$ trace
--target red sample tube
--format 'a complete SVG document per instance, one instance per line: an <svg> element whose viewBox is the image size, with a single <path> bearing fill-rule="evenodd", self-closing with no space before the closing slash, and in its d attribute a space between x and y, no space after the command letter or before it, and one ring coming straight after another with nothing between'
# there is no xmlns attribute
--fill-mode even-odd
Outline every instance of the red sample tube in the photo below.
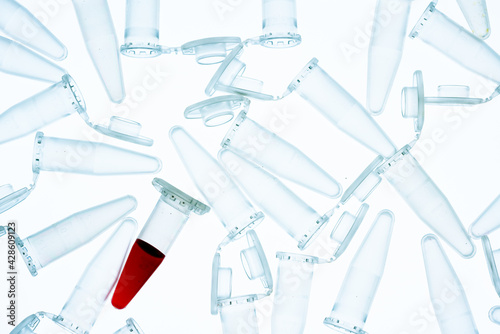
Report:
<svg viewBox="0 0 500 334"><path fill-rule="evenodd" d="M161 264L166 254L172 245L188 219L191 212L202 215L210 210L209 207L193 198L161 179L155 178L152 183L158 191L162 194L149 218L132 248L117 284L112 300L113 306L119 309L125 308L140 290Z"/></svg>

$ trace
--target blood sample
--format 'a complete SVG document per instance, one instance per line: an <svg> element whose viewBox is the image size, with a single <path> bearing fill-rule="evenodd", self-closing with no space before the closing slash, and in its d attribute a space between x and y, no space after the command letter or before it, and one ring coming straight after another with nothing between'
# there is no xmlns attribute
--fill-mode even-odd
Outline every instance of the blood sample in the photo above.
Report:
<svg viewBox="0 0 500 334"><path fill-rule="evenodd" d="M113 306L119 309L125 308L140 290L161 264L166 254L172 245L188 219L191 212L201 215L207 213L210 208L161 179L155 177L153 184L157 190L162 194L149 218L134 244L125 265L116 287L112 300Z"/></svg>
<svg viewBox="0 0 500 334"><path fill-rule="evenodd" d="M132 248L112 299L112 303L116 308L121 309L127 306L128 304L156 270L164 260L165 256L163 253L150 244L140 239L137 239Z"/></svg>

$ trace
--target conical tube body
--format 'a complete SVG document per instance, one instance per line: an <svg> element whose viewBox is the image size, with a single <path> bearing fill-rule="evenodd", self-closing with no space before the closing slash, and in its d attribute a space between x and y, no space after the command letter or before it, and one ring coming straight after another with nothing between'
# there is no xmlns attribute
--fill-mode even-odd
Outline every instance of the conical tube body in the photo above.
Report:
<svg viewBox="0 0 500 334"><path fill-rule="evenodd" d="M171 247L186 223L189 217L189 211L173 206L169 199L162 196L158 201L154 209L133 246L117 285L112 300L113 306L119 309L125 308L154 273L164 259L166 254Z"/></svg>
<svg viewBox="0 0 500 334"><path fill-rule="evenodd" d="M388 253L394 224L394 216L392 212L385 210L379 213L372 226L354 257L351 263L330 315L324 322L328 327L336 329L339 328L353 332L363 328L383 274Z"/></svg>
<svg viewBox="0 0 500 334"><path fill-rule="evenodd" d="M478 238L487 235L500 228L500 194L482 213L472 224L470 227L470 233L473 237Z"/></svg>
<svg viewBox="0 0 500 334"><path fill-rule="evenodd" d="M33 172L38 173L41 171L51 171L98 175L115 175L149 173L156 173L161 169L162 165L161 161L155 157L103 143L65 139L44 136L40 131L36 137L33 158Z"/></svg>
<svg viewBox="0 0 500 334"><path fill-rule="evenodd" d="M22 240L17 239L16 244L32 275L36 275L38 270L91 241L112 225L122 219L136 208L138 202L134 197L129 195L102 204L76 213Z"/></svg>
<svg viewBox="0 0 500 334"><path fill-rule="evenodd" d="M218 161L213 157L188 133L181 127L175 126L170 131L170 137L188 173L198 189L203 195L220 220L223 225L230 234L237 235L244 229L252 224L255 224L263 218L261 213L256 211L255 209Z"/></svg>
<svg viewBox="0 0 500 334"><path fill-rule="evenodd" d="M477 74L500 84L500 55L484 42L435 8L435 4L431 3L418 22L410 36L413 38L418 37L462 66Z"/></svg>
<svg viewBox="0 0 500 334"><path fill-rule="evenodd" d="M75 333L82 334L90 332L106 300L114 286L120 273L124 261L137 228L137 222L131 218L127 218L120 225L114 233L89 264L75 288L72 294L64 306L60 314L54 321Z"/></svg>
<svg viewBox="0 0 500 334"><path fill-rule="evenodd" d="M288 188L278 179L260 167L230 151L222 149L219 153L219 159L234 179L241 187L253 202L264 211L264 213L277 223L293 238L299 242L299 248L303 248L307 246L313 237L317 236L318 229L322 227L327 221L321 217L318 213Z"/></svg>
<svg viewBox="0 0 500 334"><path fill-rule="evenodd" d="M428 227L461 255L466 258L472 257L475 253L475 247L456 213L447 198L437 186L410 152L406 150L398 158L391 162L391 166L383 171L383 175L402 197L415 213Z"/></svg>
<svg viewBox="0 0 500 334"><path fill-rule="evenodd" d="M55 83L60 81L67 72L63 69L45 58L37 54L20 44L16 42L0 36L0 71L10 74L27 78Z"/></svg>
<svg viewBox="0 0 500 334"><path fill-rule="evenodd" d="M249 334L258 334L259 332L258 323L254 301L256 299L255 296L239 297L226 300L222 305L219 310L223 334L238 334L242 333Z"/></svg>
<svg viewBox="0 0 500 334"><path fill-rule="evenodd" d="M160 0L127 0L126 7L126 15L125 42L122 51L125 55L140 57L152 57L161 54L157 47L159 43L159 24Z"/></svg>
<svg viewBox="0 0 500 334"><path fill-rule="evenodd" d="M473 34L482 39L488 38L491 32L489 17L486 2L486 0L456 0L462 11Z"/></svg>
<svg viewBox="0 0 500 334"><path fill-rule="evenodd" d="M17 1L11 0L0 0L0 6L2 9L0 13L0 30L13 39L42 54L55 60L63 60L67 55L67 49L41 22L24 7L20 5Z"/></svg>
<svg viewBox="0 0 500 334"><path fill-rule="evenodd" d="M378 0L376 9L369 50L368 62L367 93L367 108L373 114L380 114L383 110L390 92L401 61L409 16L412 0Z"/></svg>
<svg viewBox="0 0 500 334"><path fill-rule="evenodd" d="M342 192L342 188L340 184L306 155L296 147L262 126L248 117L242 111L229 131L225 139L222 143L223 147L236 153L252 161L258 165L263 167L275 175L301 185L328 197L335 198L339 197Z"/></svg>
<svg viewBox="0 0 500 334"><path fill-rule="evenodd" d="M433 305L440 329L442 334L479 334L477 329L463 288L448 258L444 252L436 236L432 235L426 235L422 240L422 249L424 260L430 297Z"/></svg>
<svg viewBox="0 0 500 334"><path fill-rule="evenodd" d="M11 107L0 115L0 143L7 142L27 135L59 119L67 116L75 112L80 112L85 110L85 106L79 96L72 90L74 86L71 77L65 75L62 81L55 84L41 92Z"/></svg>
<svg viewBox="0 0 500 334"><path fill-rule="evenodd" d="M82 34L89 54L105 88L109 98L112 102L119 103L125 98L125 93L118 41L107 0L96 0L90 2L86 0L73 0L74 7L76 12Z"/></svg>
<svg viewBox="0 0 500 334"><path fill-rule="evenodd" d="M314 259L307 259L307 257L297 256L280 256L276 289L274 296L271 324L272 328L271 332L274 334L302 334L305 328L315 263Z"/></svg>
<svg viewBox="0 0 500 334"><path fill-rule="evenodd" d="M371 116L364 107L318 65L318 60L314 58L301 72L288 87L289 91L295 91L319 111L334 125L357 141L373 151L385 157L389 157L396 153L397 149L382 129Z"/></svg>

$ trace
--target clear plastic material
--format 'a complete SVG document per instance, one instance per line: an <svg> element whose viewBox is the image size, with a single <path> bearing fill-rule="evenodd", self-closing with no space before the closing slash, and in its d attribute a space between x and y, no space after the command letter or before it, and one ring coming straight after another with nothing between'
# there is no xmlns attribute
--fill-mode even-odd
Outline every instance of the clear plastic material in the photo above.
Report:
<svg viewBox="0 0 500 334"><path fill-rule="evenodd" d="M87 124L97 131L107 136L137 144L147 146L153 146L153 139L148 138L140 135L141 130L143 126L141 124L132 120L116 116L112 116L107 124L95 124L91 122L84 116L83 118L85 119Z"/></svg>
<svg viewBox="0 0 500 334"><path fill-rule="evenodd" d="M246 68L246 64L239 59L243 53L245 45L253 43L250 39L236 46L223 61L205 89L205 93L209 96L212 96L216 91L220 91L232 94L237 94L265 101L280 100L287 94L287 92L282 96L276 96L262 92L264 83L260 80L244 76Z"/></svg>
<svg viewBox="0 0 500 334"><path fill-rule="evenodd" d="M263 36L260 37L261 41L261 45L273 48L283 48L297 46L301 41L301 37L297 32L297 19L296 0L262 0L262 19Z"/></svg>
<svg viewBox="0 0 500 334"><path fill-rule="evenodd" d="M401 61L412 0L378 0L373 25L368 60L368 65L367 108L374 115L382 113L391 89Z"/></svg>
<svg viewBox="0 0 500 334"><path fill-rule="evenodd" d="M159 44L159 20L160 0L127 0L126 5L126 16L125 39L124 45L121 46L121 52L125 55L135 57L154 57L162 54L161 47Z"/></svg>
<svg viewBox="0 0 500 334"><path fill-rule="evenodd" d="M183 55L194 55L198 64L203 65L210 65L222 62L227 57L231 50L241 43L241 39L238 37L208 37L210 38L205 38L188 42L184 44L179 48ZM178 48L174 48L176 53L179 52Z"/></svg>
<svg viewBox="0 0 500 334"><path fill-rule="evenodd" d="M137 222L131 218L126 218L121 224L88 265L70 297L67 301L59 315L52 320L62 327L75 334L86 334L90 332L107 298L115 285L121 270L129 248L137 229Z"/></svg>
<svg viewBox="0 0 500 334"><path fill-rule="evenodd" d="M0 30L13 39L42 54L55 60L62 60L66 58L67 54L67 49L41 22L24 7L20 5L17 1L11 0L0 0L0 6L2 9L0 12Z"/></svg>
<svg viewBox="0 0 500 334"><path fill-rule="evenodd" d="M125 217L137 207L137 201L134 197L129 195L102 204L76 213L24 239L16 235L16 245L31 274L36 277L39 270L69 253L81 247L89 242L106 230L112 225Z"/></svg>
<svg viewBox="0 0 500 334"><path fill-rule="evenodd" d="M74 7L76 12L82 34L89 54L111 101L115 103L121 103L125 97L125 91L122 72L118 41L107 0L97 0L90 2L86 0L73 0Z"/></svg>
<svg viewBox="0 0 500 334"><path fill-rule="evenodd" d="M492 282L496 292L500 297L500 266L499 268L500 260L500 249L493 250L489 238L486 236L482 236L481 239L487 263L490 276Z"/></svg>
<svg viewBox="0 0 500 334"><path fill-rule="evenodd" d="M259 332L256 310L254 302L258 299L256 295L247 295L249 296L244 296L227 299L221 302L220 309L220 316L222 327L222 334L228 334L242 333L249 334L258 334Z"/></svg>
<svg viewBox="0 0 500 334"><path fill-rule="evenodd" d="M475 98L469 96L470 90L470 86L454 85L442 85L438 87L438 96L432 97L428 97L424 96L424 89L423 76L421 71L415 71L413 77L413 87L403 87L401 99L402 115L405 118L410 118L414 119L414 127L418 137L421 133L425 117L425 104L445 106L462 106L483 104L488 102L500 94L500 85L488 98Z"/></svg>
<svg viewBox="0 0 500 334"><path fill-rule="evenodd" d="M464 15L473 34L482 39L488 38L491 32L488 12L486 2L486 0L457 0L457 4L458 3Z"/></svg>
<svg viewBox="0 0 500 334"><path fill-rule="evenodd" d="M25 200L31 193L34 190L37 177L35 174L33 182L30 186L22 188L18 190L14 190L13 186L9 184L0 186L0 214L10 209L21 202Z"/></svg>
<svg viewBox="0 0 500 334"><path fill-rule="evenodd" d="M302 334L305 328L310 294L315 266L320 260L316 257L297 254L277 252L276 256L279 260L276 288L274 298L271 322L271 332L274 334Z"/></svg>
<svg viewBox="0 0 500 334"><path fill-rule="evenodd" d="M394 216L392 212L387 210L382 210L377 216L372 226L352 261L334 305L331 313L329 317L325 318L324 323L326 326L342 333L365 334L363 328L383 274L388 253L394 224Z"/></svg>
<svg viewBox="0 0 500 334"><path fill-rule="evenodd" d="M35 139L32 167L34 173L40 173L40 171L51 171L98 175L117 175L130 174L153 173L159 172L163 166L160 159L152 156L103 143L65 139L44 136L43 132L38 132Z"/></svg>
<svg viewBox="0 0 500 334"><path fill-rule="evenodd" d="M208 212L210 208L204 204L195 199L160 178L154 178L153 184L157 190L162 194L149 218L139 235L128 258L118 283L112 299L112 303L116 308L121 309L125 308L135 296L159 266L187 222L191 212L202 215Z"/></svg>
<svg viewBox="0 0 500 334"><path fill-rule="evenodd" d="M491 308L489 312L489 319L494 323L498 325L500 325L500 306L496 306L492 308Z"/></svg>
<svg viewBox="0 0 500 334"><path fill-rule="evenodd" d="M37 80L45 81L54 83L59 82L66 73L66 71L57 65L49 61L45 58L32 51L20 44L16 42L0 36L0 71L10 74Z"/></svg>
<svg viewBox="0 0 500 334"><path fill-rule="evenodd" d="M232 120L234 116L235 111L242 110L248 110L250 100L244 97L236 95L228 95L208 99L189 106L185 110L184 117L188 119L202 119L205 126L212 127L222 125Z"/></svg>
<svg viewBox="0 0 500 334"><path fill-rule="evenodd" d="M378 173L383 175L402 197L422 221L464 258L470 258L474 256L475 252L475 247L459 218L450 203L446 197L436 185L409 151L410 147L408 145L404 147L395 155L378 168Z"/></svg>
<svg viewBox="0 0 500 334"><path fill-rule="evenodd" d="M10 141L27 135L59 119L67 116L75 112L81 113L85 113L86 108L85 103L73 79L68 75L64 75L61 81L41 92L11 107L0 115L0 143Z"/></svg>
<svg viewBox="0 0 500 334"><path fill-rule="evenodd" d="M263 167L275 175L301 185L314 191L331 198L336 198L340 196L342 192L342 186L325 171L300 150L274 133L268 130L248 117L245 111L242 111L233 123L222 142L221 146Z"/></svg>
<svg viewBox="0 0 500 334"><path fill-rule="evenodd" d="M159 44L159 24L160 0L127 0L126 13L125 41L120 50L122 54L130 57L141 58L150 58L159 56L163 54L174 54L195 55L196 60L199 64L206 65L214 64L222 62L232 48L241 42L241 39L237 37L218 37L206 38L188 42L179 47L175 47L163 46Z"/></svg>
<svg viewBox="0 0 500 334"><path fill-rule="evenodd" d="M38 312L29 316L22 321L12 330L10 334L30 334L39 333L62 334L66 333L79 334L88 334L91 330L104 305L106 300L115 284L134 235L137 229L137 222L131 218L126 218L98 252L88 265L70 297L67 301L59 315L43 312Z"/></svg>
<svg viewBox="0 0 500 334"><path fill-rule="evenodd" d="M132 318L128 318L126 322L126 325L120 329L113 333L114 334L145 334L145 333L140 327L136 321Z"/></svg>
<svg viewBox="0 0 500 334"><path fill-rule="evenodd" d="M381 128L361 104L355 99L320 67L319 67L317 58L313 58L293 81L288 88L289 91L295 91L325 116L331 123L350 136L373 151L387 158L393 155L397 150L392 142Z"/></svg>
<svg viewBox="0 0 500 334"><path fill-rule="evenodd" d="M242 266L249 280L255 280L259 279L265 291L262 293L253 295L258 299L269 296L273 290L273 279L265 253L256 232L252 230L247 233L247 239L248 247L241 250L240 255ZM219 311L220 307L227 299L232 298L232 268L221 267L221 249L219 248L214 256L212 267L211 311L215 316Z"/></svg>
<svg viewBox="0 0 500 334"><path fill-rule="evenodd" d="M226 241L243 236L248 230L253 228L259 224L264 217L262 213L257 211L248 200L217 160L213 157L187 132L181 126L175 126L170 131L170 138L175 147L177 152L183 163L191 178L210 206L214 211L225 228L229 233Z"/></svg>
<svg viewBox="0 0 500 334"><path fill-rule="evenodd" d="M444 252L439 241L435 235L425 235L422 240L422 248L430 297L436 316L442 334L480 334L477 329L463 288L448 258ZM449 296L450 294L454 297L443 300L443 296ZM442 308L436 301L446 304Z"/></svg>
<svg viewBox="0 0 500 334"><path fill-rule="evenodd" d="M285 231L298 242L298 246L301 250L305 248L317 237L320 232L326 225L329 219L327 216L321 216L312 208L288 188L278 179L260 167L249 161L228 150L221 150L219 153L219 158L230 174L242 188L255 204L259 207Z"/></svg>
<svg viewBox="0 0 500 334"><path fill-rule="evenodd" d="M369 208L368 204L363 203L358 210L358 212L354 215L347 211L343 212L336 225L331 233L330 238L335 244L335 249L332 257L336 259L342 255L349 245L360 226Z"/></svg>
<svg viewBox="0 0 500 334"><path fill-rule="evenodd" d="M432 2L418 21L410 35L411 38L419 38L425 42L438 50L462 66L475 73L500 84L500 56L482 40L478 38L435 8L436 4Z"/></svg>
<svg viewBox="0 0 500 334"><path fill-rule="evenodd" d="M469 231L472 237L477 238L487 235L500 228L500 195L495 198L495 199L470 226Z"/></svg>

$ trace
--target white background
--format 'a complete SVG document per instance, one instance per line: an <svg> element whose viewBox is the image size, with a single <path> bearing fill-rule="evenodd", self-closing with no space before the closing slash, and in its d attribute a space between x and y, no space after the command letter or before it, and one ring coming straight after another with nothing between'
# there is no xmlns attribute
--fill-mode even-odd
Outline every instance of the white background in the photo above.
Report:
<svg viewBox="0 0 500 334"><path fill-rule="evenodd" d="M167 55L147 61L122 57L128 100L119 106L109 102L87 54L70 0L21 0L68 46L69 56L62 64L77 81L85 97L91 119L98 121L119 114L142 122L144 134L155 138L155 146L146 148L98 136L75 114L42 129L47 136L102 141L162 157L164 168L158 175L188 193L201 198L183 167L168 138L168 130L175 124L183 125L214 154L228 126L205 128L201 121L183 119L184 107L204 99L204 88L218 66L199 66L191 56ZM365 328L370 333L410 334L439 332L435 318L430 314L430 304L420 246L421 237L430 231L415 215L385 181L369 199L370 211L348 250L336 263L316 267L305 334L332 333L321 322L329 314L351 259L378 211L387 208L395 212L396 223L386 269ZM213 212L201 217L192 217L156 273L126 309L118 312L108 302L94 328L94 333L111 333L123 325L126 318L133 316L147 333L221 333L219 318L209 312L212 255L225 232ZM448 197L466 228L500 192L500 143L500 98L486 105L472 109L427 107L426 121L420 146L413 150L424 168ZM285 50L268 50L256 46L244 54L248 75L264 79L266 91L278 94L312 57L317 57L322 67L364 104L368 45L375 0L340 1L298 0L298 25L304 42L299 47ZM126 194L135 195L140 203L133 215L142 227L159 196L151 185L152 175L102 177L43 172L35 191L26 201L0 216L2 225L10 219L18 220L20 236L25 237L73 213ZM277 133L300 148L347 187L374 157L372 153L340 132L297 95L293 94L281 102L252 102L250 117L269 127L277 115L284 112L293 115ZM255 37L261 33L261 2L256 0L186 0L161 2L161 44L176 46L191 40L213 36ZM422 69L427 95L434 95L439 84L467 84L474 95L487 96L494 85L465 70L419 40L407 39L404 57L384 114L376 119L400 147L412 139L412 122L400 116L400 89L412 83L413 70ZM87 264L112 231L108 232L91 243L42 270L37 278L32 278L20 262L18 320L38 311L59 312ZM444 246L465 288L480 333L498 333L500 327L488 322L488 308L500 303L489 278L483 253L477 241L478 253L472 260L465 260ZM0 184L11 183L18 189L31 182L31 156L34 134L0 146ZM45 88L46 84L0 73L0 111ZM277 263L275 251L298 251L296 243L267 218L257 229L275 276ZM489 0L492 35L486 42L500 51L500 2ZM317 212L326 212L335 202L290 184ZM109 0L115 24L121 43L124 29L125 1ZM455 0L442 0L437 7L462 25L466 24ZM145 91L142 83L153 70L169 73L162 77L156 89ZM235 282L234 295L252 292L260 286L248 285L240 271ZM409 26L413 25L429 2L420 0L414 2ZM0 309L4 309L7 286L0 275ZM270 333L269 317L264 314L260 332ZM0 312L0 333L11 331ZM341 49L348 45L358 53L348 56ZM500 248L500 237L493 235L492 245ZM328 235L339 215L337 213L324 234ZM226 12L217 12L215 5L226 4ZM5 267L6 252L2 251L0 266ZM242 268L234 261L235 272ZM0 249L6 250L3 238ZM441 133L437 142L432 138Z"/></svg>

